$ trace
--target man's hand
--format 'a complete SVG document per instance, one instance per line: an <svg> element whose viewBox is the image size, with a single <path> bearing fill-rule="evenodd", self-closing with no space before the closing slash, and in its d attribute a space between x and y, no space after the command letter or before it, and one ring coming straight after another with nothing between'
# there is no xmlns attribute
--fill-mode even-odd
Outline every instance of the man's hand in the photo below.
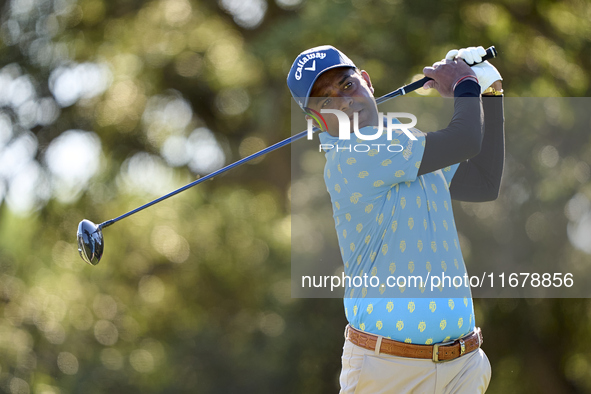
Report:
<svg viewBox="0 0 591 394"><path fill-rule="evenodd" d="M476 74L481 89L481 93L483 92L494 83L503 79L495 67L487 61L473 65L472 69ZM456 59L460 58L470 65L480 62L486 53L485 49L481 46L477 47L473 47L463 48L459 50L454 49L449 51L446 56L446 59ZM496 90L500 90L500 82L494 86Z"/></svg>
<svg viewBox="0 0 591 394"><path fill-rule="evenodd" d="M423 70L424 75L433 79L427 82L423 85L423 89L435 88L440 93L442 97L453 97L455 84L462 78L466 76L476 77L475 73L463 60L453 59L447 59L434 63L432 67L425 67Z"/></svg>

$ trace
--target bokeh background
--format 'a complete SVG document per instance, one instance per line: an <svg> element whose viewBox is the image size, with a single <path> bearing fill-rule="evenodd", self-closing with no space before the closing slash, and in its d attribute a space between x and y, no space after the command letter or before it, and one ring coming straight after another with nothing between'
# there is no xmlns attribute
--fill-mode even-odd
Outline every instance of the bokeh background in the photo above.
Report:
<svg viewBox="0 0 591 394"><path fill-rule="evenodd" d="M344 314L339 299L292 299L290 289L291 205L290 148L279 150L133 216L105 230L106 252L99 266L89 267L79 258L74 234L83 217L99 224L290 135L290 96L284 80L294 57L305 48L328 43L343 49L360 67L369 71L379 96L411 81L424 67L443 57L449 49L472 45L495 45L502 56L494 62L504 77L504 88L508 97L585 97L591 95L591 4L587 1L520 1L284 0L119 0L1 0L0 33L0 390L7 393L337 393ZM496 203L454 205L463 248L472 260L558 258L581 264L591 264L591 162L590 125L573 128L567 137L548 130L507 130L507 164L501 199ZM486 335L485 349L494 369L489 393L591 393L591 302L587 299L476 299L476 319ZM499 203L510 213L497 218Z"/></svg>

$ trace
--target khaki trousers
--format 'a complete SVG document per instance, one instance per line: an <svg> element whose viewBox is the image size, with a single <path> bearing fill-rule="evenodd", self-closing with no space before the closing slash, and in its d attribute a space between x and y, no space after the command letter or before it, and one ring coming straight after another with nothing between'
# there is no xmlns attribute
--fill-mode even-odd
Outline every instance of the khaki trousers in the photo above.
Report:
<svg viewBox="0 0 591 394"><path fill-rule="evenodd" d="M374 351L368 350L357 346L345 339L342 360L342 371L340 376L341 394L403 394L407 393L430 394L470 394L485 393L491 378L491 367L488 359L484 352L480 349L453 360L435 364L432 360L407 358L382 354L376 355Z"/></svg>

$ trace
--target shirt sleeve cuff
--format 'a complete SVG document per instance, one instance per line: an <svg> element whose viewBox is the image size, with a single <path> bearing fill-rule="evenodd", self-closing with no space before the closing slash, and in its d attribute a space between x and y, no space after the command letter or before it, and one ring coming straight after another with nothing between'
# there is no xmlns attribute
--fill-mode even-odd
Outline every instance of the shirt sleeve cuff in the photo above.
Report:
<svg viewBox="0 0 591 394"><path fill-rule="evenodd" d="M460 82L456 87L454 91L454 97L480 97L480 88L479 84L471 79L467 79Z"/></svg>
<svg viewBox="0 0 591 394"><path fill-rule="evenodd" d="M425 149L426 143L426 136L423 132L421 136L417 136L418 140L413 142L417 145L413 147L413 154L412 161L410 161L414 164L410 167L410 175L409 180L413 181L418 177L418 173L420 166L421 161L422 161Z"/></svg>

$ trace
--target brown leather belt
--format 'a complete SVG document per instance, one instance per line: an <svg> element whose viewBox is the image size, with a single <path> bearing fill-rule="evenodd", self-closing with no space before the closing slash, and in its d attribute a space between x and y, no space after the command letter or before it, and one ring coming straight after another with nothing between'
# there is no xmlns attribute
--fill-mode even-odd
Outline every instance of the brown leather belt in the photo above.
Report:
<svg viewBox="0 0 591 394"><path fill-rule="evenodd" d="M430 359L436 362L449 361L471 352L479 348L483 342L483 339L480 328L475 328L473 332L461 338L454 341L447 342L430 345L422 345L410 344L381 337L358 330L348 325L346 332L346 339L358 346L370 350L375 351L379 339L381 338L379 353L387 354L402 357L426 359Z"/></svg>

